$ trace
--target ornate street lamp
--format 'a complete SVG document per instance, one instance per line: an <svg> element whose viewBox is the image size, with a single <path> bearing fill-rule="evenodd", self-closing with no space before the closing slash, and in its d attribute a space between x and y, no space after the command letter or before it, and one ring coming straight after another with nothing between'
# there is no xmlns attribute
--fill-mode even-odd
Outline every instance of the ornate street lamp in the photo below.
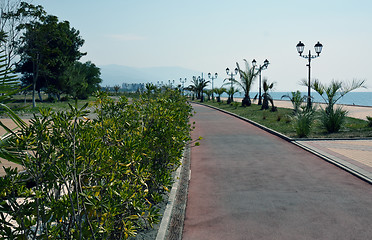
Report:
<svg viewBox="0 0 372 240"><path fill-rule="evenodd" d="M214 92L213 94L214 90L214 84L213 86L214 79L215 79L219 76L217 75L219 74L215 73L214 78L210 72L209 74L208 72L208 76L211 80L212 78L212 99L214 103Z"/></svg>
<svg viewBox="0 0 372 240"><path fill-rule="evenodd" d="M235 75L232 71L230 74L230 69L228 68L226 68L226 71L227 75L230 75L229 81L231 82L231 89L233 88L233 84L234 76L236 76L237 75L239 70L237 69L239 68L235 68L234 73L235 71ZM233 93L230 98L230 95L227 101L228 104L232 102L233 102Z"/></svg>
<svg viewBox="0 0 372 240"><path fill-rule="evenodd" d="M258 74L259 72L259 98L258 105L262 105L261 88L261 74L262 70L268 69L267 68L269 64L269 61L267 59L265 60L263 65L259 65L258 69L257 70ZM252 63L253 67L256 67L257 63L255 59L253 59Z"/></svg>
<svg viewBox="0 0 372 240"><path fill-rule="evenodd" d="M318 55L311 55L311 51L309 49L309 54L307 55L302 55L304 48L305 45L300 41L299 42L296 46L298 52L300 56L306 59L308 59L308 64L305 66L308 66L308 90L307 107L309 110L312 106L311 105L311 95L310 91L311 87L310 88L311 82L311 77L310 72L311 74L311 69L310 62L311 64L311 59L319 57L320 54L322 50L323 46L319 41L316 43L314 47L317 54Z"/></svg>

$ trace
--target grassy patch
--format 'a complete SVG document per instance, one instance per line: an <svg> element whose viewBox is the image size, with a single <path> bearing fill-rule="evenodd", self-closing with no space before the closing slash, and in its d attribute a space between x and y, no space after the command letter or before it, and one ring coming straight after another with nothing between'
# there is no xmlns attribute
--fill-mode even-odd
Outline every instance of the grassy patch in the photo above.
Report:
<svg viewBox="0 0 372 240"><path fill-rule="evenodd" d="M36 104L35 108L32 107L32 97L30 94L25 97L24 95L16 95L12 96L13 101L7 105L12 108L18 115L25 115L29 114L38 113L40 108L50 108L54 111L64 111L69 110L69 103L75 107L75 100L68 98L61 98L61 101L51 101L47 99L47 95L43 95L43 103L37 97ZM84 104L88 103L92 103L97 99L94 97L90 97L85 100L78 100L77 103L78 108L81 108Z"/></svg>
<svg viewBox="0 0 372 240"><path fill-rule="evenodd" d="M282 108L278 108L278 112L272 112L268 110L260 110L261 106L253 104L249 107L236 107L225 103L219 104L215 102L205 102L205 104L213 106L231 112L251 120L272 129L281 133L289 137L297 138L295 129L292 122L293 111L292 109ZM315 120L311 132L307 138L349 138L372 137L372 128L368 126L368 122L363 120L347 117L345 123L339 132L337 133L328 134L325 129L321 125L319 120L319 113L316 113Z"/></svg>

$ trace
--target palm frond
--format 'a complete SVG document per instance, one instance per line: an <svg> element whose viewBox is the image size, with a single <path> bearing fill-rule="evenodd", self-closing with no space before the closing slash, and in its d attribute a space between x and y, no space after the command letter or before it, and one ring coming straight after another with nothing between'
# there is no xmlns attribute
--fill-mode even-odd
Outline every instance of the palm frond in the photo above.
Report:
<svg viewBox="0 0 372 240"><path fill-rule="evenodd" d="M245 63L246 69L244 70L241 69L239 64L238 62L236 63L240 77L240 82L237 81L238 85L243 89L246 96L249 96L249 93L256 77L258 73L259 72L255 72L255 67L251 67L246 59L242 59Z"/></svg>
<svg viewBox="0 0 372 240"><path fill-rule="evenodd" d="M5 55L0 55L0 89L1 93L0 100L0 112L5 113L11 118L18 128L24 128L27 124L5 104L9 103L11 100L11 96L16 93L20 91L18 80L11 70L3 63L7 60ZM14 162L20 163L20 158L21 154L12 147L12 143L13 139L17 137L13 129L11 129L4 124L0 120L0 125L7 133L1 136L0 147L0 157L8 160Z"/></svg>

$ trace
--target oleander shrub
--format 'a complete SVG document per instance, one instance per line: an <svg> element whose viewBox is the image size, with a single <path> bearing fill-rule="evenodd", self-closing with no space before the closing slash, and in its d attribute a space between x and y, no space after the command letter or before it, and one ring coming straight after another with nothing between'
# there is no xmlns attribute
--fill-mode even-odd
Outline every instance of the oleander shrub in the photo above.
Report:
<svg viewBox="0 0 372 240"><path fill-rule="evenodd" d="M87 105L79 109L70 105L70 112L53 112L49 110L41 110L40 115L34 115L30 125L22 129L13 140L13 147L25 155L21 163L28 170L23 174L19 174L13 169L7 169L7 175L0 179L0 222L2 226L0 233L1 238L10 239L20 238L25 239L125 239L135 236L137 231L144 228L151 228L160 218L156 204L162 201L162 196L172 184L172 173L180 164L183 149L190 138L191 127L189 123L192 108L178 90L151 88L130 104L124 96L116 102L104 93L99 93L94 107L97 118L87 119Z"/></svg>

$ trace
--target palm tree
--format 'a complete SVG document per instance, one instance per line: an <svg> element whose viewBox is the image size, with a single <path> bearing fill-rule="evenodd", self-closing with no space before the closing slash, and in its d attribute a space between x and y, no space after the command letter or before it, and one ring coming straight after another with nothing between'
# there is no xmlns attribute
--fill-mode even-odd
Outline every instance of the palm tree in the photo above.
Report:
<svg viewBox="0 0 372 240"><path fill-rule="evenodd" d="M338 132L340 129L345 119L347 112L342 109L342 107L338 107L335 109L334 107L338 100L348 93L358 88L365 88L365 80L354 80L350 83L341 82L341 81L332 80L329 85L322 84L319 80L315 79L310 86L310 87L318 93L322 97L326 104L326 108L321 110L321 120L323 125L329 133ZM303 85L308 86L307 80L303 80L302 83Z"/></svg>
<svg viewBox="0 0 372 240"><path fill-rule="evenodd" d="M208 89L204 90L204 92L207 96L207 101L210 101L211 100L211 96L213 91L212 89ZM214 102L214 99L213 100Z"/></svg>
<svg viewBox="0 0 372 240"><path fill-rule="evenodd" d="M294 114L297 114L299 112L301 105L305 100L308 97L306 96L302 96L300 91L298 90L295 92L291 92L291 97L289 94L281 96L282 100L283 98L287 98L292 102Z"/></svg>
<svg viewBox="0 0 372 240"><path fill-rule="evenodd" d="M233 102L233 96L234 94L239 92L240 91L236 88L234 88L233 86L231 87L228 89L227 89L226 93L227 93L229 97L228 96L228 101L229 99L231 100L227 102L228 104Z"/></svg>
<svg viewBox="0 0 372 240"><path fill-rule="evenodd" d="M312 83L310 87L318 93L323 99L327 105L326 110L330 111L334 106L338 100L348 93L358 88L366 88L364 84L365 84L365 80L360 81L358 80L354 80L350 83L347 83L335 80L332 80L330 84L329 85L325 85L321 83L318 79L315 79ZM308 84L306 80L302 80L302 85L307 86L308 86Z"/></svg>
<svg viewBox="0 0 372 240"><path fill-rule="evenodd" d="M245 71L241 69L238 63L236 63L238 68L240 77L240 81L238 81L234 79L232 81L242 88L244 92L244 97L242 101L242 106L250 106L251 104L251 100L249 94L253 83L258 73L259 72L255 72L255 67L250 67L248 62L245 58L244 61L246 66L246 70Z"/></svg>
<svg viewBox="0 0 372 240"><path fill-rule="evenodd" d="M216 100L217 98L217 102L219 102L222 100L220 99L222 94L228 91L227 90L227 89L223 87L219 88L217 88L213 89L214 93L218 94L217 95Z"/></svg>
<svg viewBox="0 0 372 240"><path fill-rule="evenodd" d="M269 100L272 106L272 111L276 111L276 107L274 105L273 99L269 93L269 90L273 88L274 84L275 83L269 83L267 79L265 77L263 80L263 90L264 92L262 96L263 97L263 101L262 105L261 110L265 110L269 108Z"/></svg>
<svg viewBox="0 0 372 240"><path fill-rule="evenodd" d="M195 76L194 76L191 82L192 82L192 85L189 85L188 90L195 92L196 98L201 100L202 103L203 101L203 89L207 86L210 81L207 81L203 78L198 77L197 79Z"/></svg>
<svg viewBox="0 0 372 240"><path fill-rule="evenodd" d="M7 105L7 103L11 102L11 96L23 90L19 88L18 81L15 75L13 75L11 70L7 67L7 59L3 52L0 52L0 107L0 113L2 114L6 113L20 129L26 126L26 123L15 114ZM19 163L21 162L20 158L22 155L13 149L10 145L16 134L13 129L9 128L0 121L0 126L5 129L7 133L1 137L0 146L0 157L9 161Z"/></svg>
<svg viewBox="0 0 372 240"><path fill-rule="evenodd" d="M118 93L121 87L119 86L121 85L115 85L114 88L115 94L118 95Z"/></svg>

